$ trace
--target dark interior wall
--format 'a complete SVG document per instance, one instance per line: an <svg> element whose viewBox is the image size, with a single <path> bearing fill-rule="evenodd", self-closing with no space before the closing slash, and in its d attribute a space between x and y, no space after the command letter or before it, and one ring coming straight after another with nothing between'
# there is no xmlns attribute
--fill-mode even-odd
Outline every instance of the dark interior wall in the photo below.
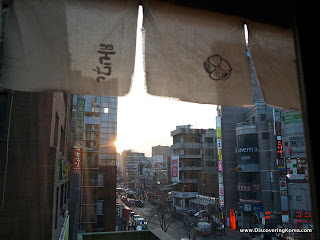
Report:
<svg viewBox="0 0 320 240"><path fill-rule="evenodd" d="M8 158L7 172L0 176L1 180L1 194L5 185L4 207L0 213L0 239L50 239L51 235L51 216L50 203L52 203L51 194L53 187L54 157L50 158L49 151L49 146L51 119L52 93L36 93L14 92L13 98L11 122ZM6 157L1 159L1 167L5 167ZM1 152L6 152L6 146L3 145ZM3 181L6 174L6 183ZM12 96L9 96L9 102L10 102ZM5 168L0 169L5 171ZM9 112L10 103L8 109Z"/></svg>

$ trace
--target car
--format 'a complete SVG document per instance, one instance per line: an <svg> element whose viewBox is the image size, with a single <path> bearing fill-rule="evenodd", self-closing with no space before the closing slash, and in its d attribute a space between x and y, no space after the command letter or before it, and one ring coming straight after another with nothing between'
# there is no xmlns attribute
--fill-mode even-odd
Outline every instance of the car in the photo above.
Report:
<svg viewBox="0 0 320 240"><path fill-rule="evenodd" d="M135 212L131 210L130 215L132 217L137 214Z"/></svg>
<svg viewBox="0 0 320 240"><path fill-rule="evenodd" d="M198 212L195 210L187 210L186 212L188 215L192 216L196 213Z"/></svg>
<svg viewBox="0 0 320 240"><path fill-rule="evenodd" d="M136 219L134 225L135 223L135 227L139 225L143 227L148 225L147 224L147 223L144 218L138 218Z"/></svg>
<svg viewBox="0 0 320 240"><path fill-rule="evenodd" d="M208 210L201 210L193 215L196 217L200 217L202 215L208 215L209 214Z"/></svg>
<svg viewBox="0 0 320 240"><path fill-rule="evenodd" d="M133 219L134 221L139 218L143 218L139 215L133 215Z"/></svg>

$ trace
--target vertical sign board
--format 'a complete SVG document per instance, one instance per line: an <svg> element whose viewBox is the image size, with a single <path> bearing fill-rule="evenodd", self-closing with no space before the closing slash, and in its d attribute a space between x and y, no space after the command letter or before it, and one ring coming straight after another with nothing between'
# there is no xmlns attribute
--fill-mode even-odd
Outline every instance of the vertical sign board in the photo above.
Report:
<svg viewBox="0 0 320 240"><path fill-rule="evenodd" d="M73 173L81 173L81 165L83 152L82 151L82 147L79 145L75 145L73 149Z"/></svg>
<svg viewBox="0 0 320 240"><path fill-rule="evenodd" d="M173 156L171 159L171 178L172 182L179 182L179 156Z"/></svg>
<svg viewBox="0 0 320 240"><path fill-rule="evenodd" d="M223 160L222 153L222 145L221 122L221 116L217 116L216 119L216 125L217 131L216 129L217 135L217 146L218 164L218 168L219 186L219 197L220 207L224 207L224 195L223 176L223 165L222 158Z"/></svg>
<svg viewBox="0 0 320 240"><path fill-rule="evenodd" d="M84 124L84 116L85 100L82 96L78 96L77 99L76 119L76 124L75 128L76 134L76 140L83 140Z"/></svg>
<svg viewBox="0 0 320 240"><path fill-rule="evenodd" d="M278 164L279 182L280 196L281 202L282 218L282 222L285 223L289 223L288 206L287 188L286 175L284 156L284 152L282 139L281 132L281 115L283 115L283 111L279 109L273 109L274 125L274 133L276 136L276 160Z"/></svg>
<svg viewBox="0 0 320 240"><path fill-rule="evenodd" d="M223 170L223 168L222 161L218 161L218 172L222 172Z"/></svg>

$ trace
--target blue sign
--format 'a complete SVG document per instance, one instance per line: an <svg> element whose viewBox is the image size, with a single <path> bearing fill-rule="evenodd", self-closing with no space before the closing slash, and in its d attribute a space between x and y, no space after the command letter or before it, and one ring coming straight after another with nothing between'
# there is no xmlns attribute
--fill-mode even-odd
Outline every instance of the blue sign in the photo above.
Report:
<svg viewBox="0 0 320 240"><path fill-rule="evenodd" d="M251 204L239 203L238 206L238 210L242 211L255 212L261 212L263 211L263 207L262 204Z"/></svg>

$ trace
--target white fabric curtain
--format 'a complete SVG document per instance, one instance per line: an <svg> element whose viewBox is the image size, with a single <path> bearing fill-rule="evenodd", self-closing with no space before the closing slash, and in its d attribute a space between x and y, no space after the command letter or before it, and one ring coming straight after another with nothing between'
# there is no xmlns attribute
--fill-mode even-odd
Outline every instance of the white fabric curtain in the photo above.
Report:
<svg viewBox="0 0 320 240"><path fill-rule="evenodd" d="M66 91L76 94L84 94L118 96L127 94L130 88L132 75L134 70L136 31L139 1L125 0L94 0L90 1L84 0L36 0L30 1L14 0L10 9L7 29L5 40L4 65L2 69L2 87L16 90L29 91Z"/></svg>
<svg viewBox="0 0 320 240"><path fill-rule="evenodd" d="M249 106L253 104L252 82L247 58L243 22L242 18L186 7L180 6L165 2L149 0L144 5L144 16L143 25L145 29L145 60L147 92L154 95L172 97L185 101L234 106Z"/></svg>
<svg viewBox="0 0 320 240"><path fill-rule="evenodd" d="M252 82L247 57L243 25L247 23L249 29L250 51L255 72L258 78L266 103L279 107L301 110L298 82L297 78L293 35L291 29L245 20L239 17L178 5L164 1L149 0L144 2L144 14L143 25L145 29L145 65L147 92L153 95L177 98L184 101L232 106L253 106ZM0 87L25 91L66 91L76 94L123 96L129 92L134 69L138 7L138 0L35 0L31 1L21 0L14 0L10 10L5 34L4 55Z"/></svg>
<svg viewBox="0 0 320 240"><path fill-rule="evenodd" d="M265 24L252 21L248 21L250 45L250 52L255 70L259 80L260 85L265 101L270 105L283 107L294 110L301 110L301 103L297 73L296 58L294 44L293 33L291 28L285 28L269 24Z"/></svg>

